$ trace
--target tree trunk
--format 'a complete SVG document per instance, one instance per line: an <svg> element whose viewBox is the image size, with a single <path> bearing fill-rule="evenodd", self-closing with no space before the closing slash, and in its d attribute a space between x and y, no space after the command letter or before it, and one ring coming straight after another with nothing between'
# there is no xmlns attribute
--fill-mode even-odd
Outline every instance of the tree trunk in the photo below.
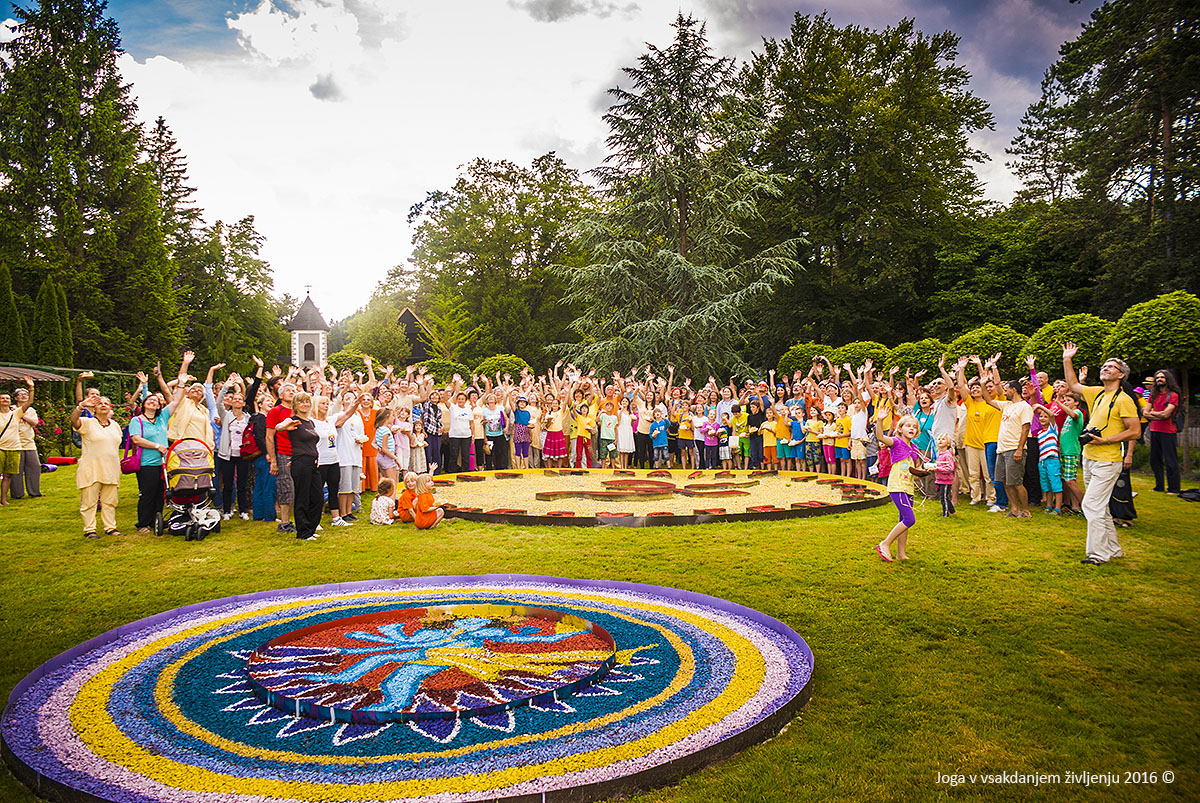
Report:
<svg viewBox="0 0 1200 803"><path fill-rule="evenodd" d="M1188 401L1190 397L1189 386L1188 368L1186 364L1182 369L1182 402L1184 410L1184 426L1181 441L1183 452L1182 470L1184 474L1189 474L1192 468L1191 454L1189 408Z"/></svg>
<svg viewBox="0 0 1200 803"><path fill-rule="evenodd" d="M680 256L686 259L689 247L687 232L688 220L688 199L686 190L681 190L677 197L677 204L679 212L679 228L678 232L679 242L679 252Z"/></svg>
<svg viewBox="0 0 1200 803"><path fill-rule="evenodd" d="M1161 94L1162 126L1161 138L1162 142L1162 176L1161 181L1163 188L1162 216L1164 224L1164 242L1166 259L1173 259L1175 255L1173 224L1173 216L1175 197L1174 171L1171 165L1172 127L1172 112L1170 104L1165 93Z"/></svg>

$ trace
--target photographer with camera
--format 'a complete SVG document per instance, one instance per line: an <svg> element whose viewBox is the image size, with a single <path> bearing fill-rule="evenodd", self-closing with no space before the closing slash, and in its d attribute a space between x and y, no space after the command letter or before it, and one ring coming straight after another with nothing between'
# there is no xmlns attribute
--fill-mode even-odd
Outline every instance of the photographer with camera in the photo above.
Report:
<svg viewBox="0 0 1200 803"><path fill-rule="evenodd" d="M1081 507L1088 523L1087 556L1080 562L1096 566L1123 556L1109 508L1109 501L1123 466L1122 443L1138 439L1141 430L1137 403L1125 381L1129 374L1129 367L1120 360L1113 358L1106 360L1100 369L1101 387L1081 385L1073 365L1073 358L1079 349L1073 342L1063 344L1063 367L1068 390L1084 397L1090 412L1087 428L1078 437L1083 446L1082 457L1083 476L1086 487Z"/></svg>

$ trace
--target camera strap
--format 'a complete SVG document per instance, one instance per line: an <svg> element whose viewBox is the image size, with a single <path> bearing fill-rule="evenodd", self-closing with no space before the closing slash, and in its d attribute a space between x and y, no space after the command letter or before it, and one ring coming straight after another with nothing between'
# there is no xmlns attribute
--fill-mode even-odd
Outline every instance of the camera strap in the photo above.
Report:
<svg viewBox="0 0 1200 803"><path fill-rule="evenodd" d="M1111 420L1111 415L1112 409L1115 404L1116 399L1121 392L1119 387L1114 393L1109 403L1104 424L1098 429L1102 433L1107 427ZM1100 407L1100 402L1104 393L1098 394L1096 407Z"/></svg>

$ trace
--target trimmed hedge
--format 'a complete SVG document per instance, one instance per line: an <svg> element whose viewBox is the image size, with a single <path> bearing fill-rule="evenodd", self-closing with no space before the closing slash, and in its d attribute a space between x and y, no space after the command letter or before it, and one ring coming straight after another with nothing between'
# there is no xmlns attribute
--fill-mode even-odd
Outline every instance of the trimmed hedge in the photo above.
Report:
<svg viewBox="0 0 1200 803"><path fill-rule="evenodd" d="M1025 347L1025 353L1035 356L1038 369L1046 371L1052 377L1062 376L1062 344L1069 341L1076 343L1080 349L1073 362L1076 368L1087 365L1095 372L1105 357L1104 342L1115 326L1112 322L1090 314L1077 314L1063 317L1046 323L1031 336Z"/></svg>
<svg viewBox="0 0 1200 803"><path fill-rule="evenodd" d="M829 357L834 366L841 368L845 363L849 363L852 371L856 371L869 357L876 367L883 367L889 358L890 349L883 344L875 341L854 341L846 344L834 350Z"/></svg>
<svg viewBox="0 0 1200 803"><path fill-rule="evenodd" d="M466 365L455 361L438 358L433 358L418 364L434 377L435 385L444 385L451 382L455 373L463 378L464 383L469 383L471 371Z"/></svg>
<svg viewBox="0 0 1200 803"><path fill-rule="evenodd" d="M1200 366L1200 298L1185 291L1174 291L1130 307L1113 327L1103 346L1103 359L1116 356L1126 361L1135 370L1148 371L1166 367L1181 368L1192 368Z"/></svg>
<svg viewBox="0 0 1200 803"><path fill-rule="evenodd" d="M522 370L531 370L529 364L523 359L517 356L509 354L499 354L485 359L476 367L474 372L480 376L493 377L498 371L503 379L504 374L510 374L514 381L519 376Z"/></svg>
<svg viewBox="0 0 1200 803"><path fill-rule="evenodd" d="M925 370L932 375L936 375L938 370L938 358L947 351L947 345L937 338L926 338L918 341L901 343L892 349L886 362L887 367L896 366L900 368L902 373L907 370L915 373L921 370ZM880 365L880 369L886 366Z"/></svg>
<svg viewBox="0 0 1200 803"><path fill-rule="evenodd" d="M798 343L789 348L781 357L777 366L777 379L786 377L789 384L794 371L799 370L806 375L812 365L813 357L820 355L830 356L835 351L833 347L809 341L802 343Z"/></svg>
<svg viewBox="0 0 1200 803"><path fill-rule="evenodd" d="M1028 337L1008 327L986 324L962 335L947 345L947 365L963 356L979 355L984 361L997 352L1002 354L998 366L1002 379L1013 379L1028 371L1024 366L1025 347Z"/></svg>

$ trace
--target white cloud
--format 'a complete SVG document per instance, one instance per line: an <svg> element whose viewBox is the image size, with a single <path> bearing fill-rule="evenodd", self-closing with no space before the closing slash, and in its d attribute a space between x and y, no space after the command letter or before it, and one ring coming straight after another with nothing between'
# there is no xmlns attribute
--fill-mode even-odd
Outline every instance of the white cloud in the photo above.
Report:
<svg viewBox="0 0 1200 803"><path fill-rule="evenodd" d="M606 129L594 104L625 66L633 63L647 41L667 45L676 13L710 15L709 33L717 51L743 57L760 42L748 40L732 18L739 12L770 13L775 4L752 0L697 0L695 9L673 0L460 1L425 0L260 0L255 7L227 18L240 43L236 51L176 61L160 56L141 61L125 55L120 67L134 86L145 121L164 114L188 156L198 201L210 219L232 220L254 213L280 290L298 294L311 282L315 300L329 319L345 317L364 303L376 282L409 255L411 232L404 219L409 208L430 190L450 186L459 166L477 156L526 162L552 147L578 170L591 169L603 159ZM1022 109L1037 89L988 71L982 54L969 54L977 92L990 101ZM1014 185L1002 165L1006 132L984 132L976 139L994 158L980 169L992 197L1008 198ZM782 35L792 14L777 7L784 29L760 34ZM1014 15L1025 0L1005 0ZM865 0L872 13L885 0ZM893 24L884 11L876 24Z"/></svg>

